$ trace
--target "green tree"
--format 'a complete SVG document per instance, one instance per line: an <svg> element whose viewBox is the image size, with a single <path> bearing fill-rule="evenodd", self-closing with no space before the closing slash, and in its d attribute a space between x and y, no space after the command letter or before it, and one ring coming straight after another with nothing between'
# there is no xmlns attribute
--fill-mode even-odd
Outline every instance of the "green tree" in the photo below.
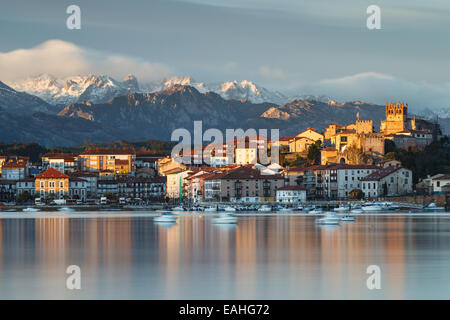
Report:
<svg viewBox="0 0 450 320"><path fill-rule="evenodd" d="M28 202L29 200L33 199L31 195L28 191L25 191L21 193L20 194L17 198L17 202L22 203Z"/></svg>
<svg viewBox="0 0 450 320"><path fill-rule="evenodd" d="M315 143L309 146L307 156L307 160L308 160L310 164L320 164L320 154L321 140L317 140Z"/></svg>

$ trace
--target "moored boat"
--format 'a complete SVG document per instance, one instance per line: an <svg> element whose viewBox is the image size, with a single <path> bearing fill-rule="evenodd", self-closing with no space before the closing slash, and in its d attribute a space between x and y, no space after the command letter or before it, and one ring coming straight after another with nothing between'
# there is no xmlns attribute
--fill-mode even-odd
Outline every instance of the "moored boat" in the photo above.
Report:
<svg viewBox="0 0 450 320"><path fill-rule="evenodd" d="M24 212L36 212L40 211L40 209L31 207L29 207L22 210Z"/></svg>
<svg viewBox="0 0 450 320"><path fill-rule="evenodd" d="M335 225L339 224L340 220L340 218L333 212L328 212L324 215L326 216L323 218L316 219L316 223L318 224L325 225Z"/></svg>
<svg viewBox="0 0 450 320"><path fill-rule="evenodd" d="M237 209L231 206L226 206L224 209L225 212L235 212L236 210Z"/></svg>
<svg viewBox="0 0 450 320"><path fill-rule="evenodd" d="M333 209L336 212L345 212L349 211L350 207L347 205L342 205L338 207Z"/></svg>
<svg viewBox="0 0 450 320"><path fill-rule="evenodd" d="M355 216L351 215L345 215L341 218L341 222L342 221L350 222L355 221Z"/></svg>
<svg viewBox="0 0 450 320"><path fill-rule="evenodd" d="M383 207L377 204L373 204L371 205L365 205L361 207L361 210L365 212L366 212L382 211Z"/></svg>
<svg viewBox="0 0 450 320"><path fill-rule="evenodd" d="M259 209L258 207L258 211L264 212L268 212L272 211L272 208L271 207L267 205L265 205L261 206Z"/></svg>
<svg viewBox="0 0 450 320"><path fill-rule="evenodd" d="M237 223L238 220L239 219L232 214L228 213L223 213L218 217L213 219L213 223L216 224L233 224Z"/></svg>
<svg viewBox="0 0 450 320"><path fill-rule="evenodd" d="M323 209L321 208L315 208L313 209L309 211L308 210L308 214L321 214L323 213Z"/></svg>
<svg viewBox="0 0 450 320"><path fill-rule="evenodd" d="M66 207L62 207L58 209L58 211L63 212L71 212L76 211L72 208Z"/></svg>
<svg viewBox="0 0 450 320"><path fill-rule="evenodd" d="M176 222L177 216L171 212L169 211L165 211L167 212L163 212L162 215L159 216L154 218L153 220L156 222L172 223Z"/></svg>

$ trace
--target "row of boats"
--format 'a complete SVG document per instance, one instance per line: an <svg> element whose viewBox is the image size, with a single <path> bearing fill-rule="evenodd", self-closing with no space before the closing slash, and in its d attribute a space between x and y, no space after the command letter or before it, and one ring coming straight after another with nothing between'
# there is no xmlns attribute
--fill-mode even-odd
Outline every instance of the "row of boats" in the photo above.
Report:
<svg viewBox="0 0 450 320"><path fill-rule="evenodd" d="M224 212L219 215L219 217L213 219L213 223L218 224L236 224L238 220L239 219L233 215L235 214L231 213L228 213ZM161 215L154 218L154 221L160 223L175 223L177 219L178 218L176 214L175 214L170 211L166 211L161 214Z"/></svg>
<svg viewBox="0 0 450 320"><path fill-rule="evenodd" d="M313 205L292 207L276 205L237 205L233 206L229 205L223 206L216 205L218 206L211 206L207 207L197 206L189 208L180 206L175 207L170 210L175 211L192 211L215 212L229 212L248 211L271 212L304 212L314 214L322 214L326 208ZM377 212L386 211L397 211L403 209L402 207L391 202L368 202L363 204L355 203L342 204L338 207L331 210L338 213L343 213L347 212L354 213ZM434 203L432 203L421 208L406 208L407 210L416 211L428 211L432 212L437 211L445 211L445 207L439 207Z"/></svg>
<svg viewBox="0 0 450 320"><path fill-rule="evenodd" d="M329 211L325 213L325 216L316 220L316 224L329 225L338 225L341 221L346 222L351 222L356 220L355 216L347 214L341 217L334 212ZM238 218L232 213L228 212L223 212L219 214L219 217L213 218L213 224L235 224L238 222ZM175 223L178 217L177 215L170 211L164 211L161 215L154 218L154 221L158 223L171 223L169 224Z"/></svg>

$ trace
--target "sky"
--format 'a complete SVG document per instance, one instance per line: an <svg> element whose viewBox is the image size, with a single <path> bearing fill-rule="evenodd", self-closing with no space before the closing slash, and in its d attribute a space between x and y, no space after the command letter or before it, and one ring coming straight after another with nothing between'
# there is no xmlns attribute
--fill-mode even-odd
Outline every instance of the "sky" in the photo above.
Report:
<svg viewBox="0 0 450 320"><path fill-rule="evenodd" d="M160 81L171 76L192 76L196 81L217 82L233 80L250 80L262 86L292 94L324 94L339 100L363 100L380 103L390 100L403 100L409 103L433 108L450 107L450 58L450 1L444 0L419 1L415 0L380 1L352 0L139 0L115 1L96 0L70 1L62 0L14 1L1 0L0 9L0 81L10 82L42 73L63 77L89 73L107 74L119 79L130 73L136 75L139 81L146 82ZM69 30L66 26L66 8L74 3L81 8L81 30ZM366 26L367 6L377 4L381 10L381 30L369 30Z"/></svg>

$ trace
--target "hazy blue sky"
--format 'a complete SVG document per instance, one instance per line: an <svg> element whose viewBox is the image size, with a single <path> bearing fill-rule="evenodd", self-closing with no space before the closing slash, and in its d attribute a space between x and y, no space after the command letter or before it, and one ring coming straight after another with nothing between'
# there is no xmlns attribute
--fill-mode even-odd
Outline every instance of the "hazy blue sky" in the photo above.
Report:
<svg viewBox="0 0 450 320"><path fill-rule="evenodd" d="M438 0L428 1L406 0L391 1L341 0L222 0L148 0L108 1L104 0L64 1L47 0L31 1L18 0L10 1L3 0L0 7L0 80L8 81L43 72L56 73L61 77L84 72L90 69L120 78L129 73L137 74L139 80L153 81L173 75L190 75L198 81L251 80L268 88L287 89L301 93L318 93L331 95L339 99L369 99L375 102L382 102L387 99L400 99L433 106L446 104L450 97L450 1ZM71 3L81 6L82 30L68 30L66 26L66 9ZM381 7L381 30L367 30L366 25L366 8L373 3Z"/></svg>

